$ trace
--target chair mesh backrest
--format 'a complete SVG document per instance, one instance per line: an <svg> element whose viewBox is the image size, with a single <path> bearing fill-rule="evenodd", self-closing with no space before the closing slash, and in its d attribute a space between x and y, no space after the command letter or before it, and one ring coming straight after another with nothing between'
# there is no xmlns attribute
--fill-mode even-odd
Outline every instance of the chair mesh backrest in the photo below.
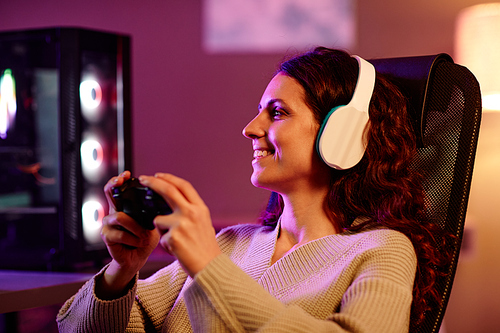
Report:
<svg viewBox="0 0 500 333"><path fill-rule="evenodd" d="M479 86L474 76L466 68L453 63L449 56L442 54L435 56L371 60L379 72L386 74L401 90L409 98L409 109L419 144L418 155L414 166L424 174L424 188L426 195L428 215L435 224L457 236L457 241L453 250L453 258L446 277L437 287L442 300L441 307L427 314L418 332L438 332L450 294L458 260L465 219L481 116L481 100Z"/></svg>

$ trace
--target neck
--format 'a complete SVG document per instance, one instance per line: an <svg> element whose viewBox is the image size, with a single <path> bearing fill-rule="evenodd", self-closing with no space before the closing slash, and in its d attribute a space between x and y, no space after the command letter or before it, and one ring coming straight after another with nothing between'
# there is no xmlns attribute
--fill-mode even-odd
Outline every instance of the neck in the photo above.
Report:
<svg viewBox="0 0 500 333"><path fill-rule="evenodd" d="M282 195L284 203L284 209L280 221L280 233L276 243L275 250L271 260L271 265L275 262L298 247L308 242L336 233L336 227L325 212L324 205L327 192L321 193L296 196Z"/></svg>
<svg viewBox="0 0 500 333"><path fill-rule="evenodd" d="M283 195L284 209L281 218L281 222L280 239L282 235L287 238L296 245L300 245L325 236L337 233L336 227L325 210L325 201L328 190L322 190L314 193L309 192L305 193L302 192L298 195Z"/></svg>

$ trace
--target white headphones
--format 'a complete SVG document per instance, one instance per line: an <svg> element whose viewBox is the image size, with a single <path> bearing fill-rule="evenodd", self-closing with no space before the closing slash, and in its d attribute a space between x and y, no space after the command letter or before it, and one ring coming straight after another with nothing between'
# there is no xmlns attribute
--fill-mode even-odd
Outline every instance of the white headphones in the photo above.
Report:
<svg viewBox="0 0 500 333"><path fill-rule="evenodd" d="M316 145L318 152L325 163L331 167L340 170L348 169L356 165L362 158L366 148L365 142L363 142L363 133L369 120L369 115L368 110L374 87L376 74L374 66L365 60L357 56L352 56L359 62L359 71L357 83L351 101L346 105L338 106L332 109L326 117L319 131Z"/></svg>

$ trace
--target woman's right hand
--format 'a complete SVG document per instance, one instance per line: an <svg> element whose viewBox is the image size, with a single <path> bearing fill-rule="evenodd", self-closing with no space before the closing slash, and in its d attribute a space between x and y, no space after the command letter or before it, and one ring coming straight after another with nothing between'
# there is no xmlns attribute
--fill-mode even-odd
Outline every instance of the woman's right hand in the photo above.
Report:
<svg viewBox="0 0 500 333"><path fill-rule="evenodd" d="M109 205L109 215L104 218L101 232L101 236L107 247L108 251L112 257L112 261L101 278L96 285L96 294L103 299L112 299L122 296L126 291L130 283L135 277L137 273L144 265L152 252L158 244L160 235L156 229L152 230L148 230L140 226L136 221L126 214L122 212L116 212L114 200L112 196L112 187L121 186L123 182L130 178L130 172L126 171L116 177L111 178L105 186L104 189Z"/></svg>

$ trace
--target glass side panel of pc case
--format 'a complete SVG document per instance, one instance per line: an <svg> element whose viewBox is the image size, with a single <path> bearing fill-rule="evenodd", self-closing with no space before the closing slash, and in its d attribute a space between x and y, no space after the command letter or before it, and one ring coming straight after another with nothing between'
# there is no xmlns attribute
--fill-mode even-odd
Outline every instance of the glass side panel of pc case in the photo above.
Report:
<svg viewBox="0 0 500 333"><path fill-rule="evenodd" d="M67 269L79 263L102 258L106 252L98 230L108 209L102 189L107 180L130 166L128 149L129 85L129 37L87 30L67 28L0 32L0 268L43 269Z"/></svg>

